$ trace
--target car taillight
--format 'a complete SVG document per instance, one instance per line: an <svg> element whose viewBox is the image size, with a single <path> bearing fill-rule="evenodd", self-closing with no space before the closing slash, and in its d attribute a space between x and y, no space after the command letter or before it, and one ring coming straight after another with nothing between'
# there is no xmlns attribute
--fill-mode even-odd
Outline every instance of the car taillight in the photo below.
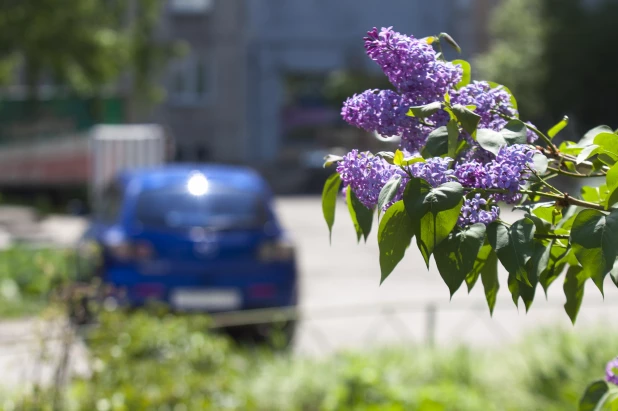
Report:
<svg viewBox="0 0 618 411"><path fill-rule="evenodd" d="M276 241L270 241L263 243L260 247L258 251L258 257L261 261L266 262L285 261L289 261L294 259L295 251L293 244L287 241L283 240L278 240Z"/></svg>
<svg viewBox="0 0 618 411"><path fill-rule="evenodd" d="M154 251L150 243L143 241L136 242L121 242L114 244L107 245L108 252L115 258L122 261L137 260L146 260L152 258L154 255Z"/></svg>

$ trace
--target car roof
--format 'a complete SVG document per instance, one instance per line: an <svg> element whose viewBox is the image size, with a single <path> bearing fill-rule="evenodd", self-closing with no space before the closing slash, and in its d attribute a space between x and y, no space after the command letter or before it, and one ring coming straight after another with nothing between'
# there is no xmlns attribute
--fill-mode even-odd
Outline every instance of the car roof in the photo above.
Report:
<svg viewBox="0 0 618 411"><path fill-rule="evenodd" d="M246 190L260 192L271 192L265 180L254 170L248 167L227 165L209 164L167 164L148 168L143 168L126 171L121 172L118 176L118 181L126 187L129 183L136 182L143 188L151 188L174 184L187 180L192 175L197 172L202 174L209 180L215 183L224 184L225 186L241 190Z"/></svg>

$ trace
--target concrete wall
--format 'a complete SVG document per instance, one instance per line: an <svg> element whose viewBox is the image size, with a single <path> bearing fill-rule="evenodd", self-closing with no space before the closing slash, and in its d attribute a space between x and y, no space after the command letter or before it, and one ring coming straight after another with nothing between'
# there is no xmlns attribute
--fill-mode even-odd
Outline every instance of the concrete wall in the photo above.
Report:
<svg viewBox="0 0 618 411"><path fill-rule="evenodd" d="M206 160L226 162L243 162L263 167L275 161L282 147L281 112L284 96L284 81L286 74L325 73L342 68L359 66L378 72L379 68L364 55L362 38L371 27L393 26L398 31L421 37L445 31L451 33L461 44L464 50L474 50L479 38L471 26L463 21L479 14L473 5L491 0L383 0L214 0L214 7L208 14L182 16L167 12L163 18L162 30L169 37L185 40L196 52L204 52L213 58L215 87L211 99L199 104L179 104L170 99L159 108L157 120L170 126L179 144L183 160ZM206 158L200 156L199 149L208 150ZM172 88L171 79L166 78L166 86Z"/></svg>
<svg viewBox="0 0 618 411"><path fill-rule="evenodd" d="M280 112L283 101L283 81L285 73L324 73L341 68L360 65L372 70L378 70L377 66L364 56L363 39L365 33L373 27L392 26L399 31L421 37L452 29L449 7L451 0L435 0L431 2L419 0L394 0L382 1L358 0L247 0L249 23L249 105L253 108L249 114L249 138L252 149L261 163L275 160L281 147Z"/></svg>
<svg viewBox="0 0 618 411"><path fill-rule="evenodd" d="M244 120L246 116L246 52L244 30L245 11L244 0L214 0L212 10L204 14L176 14L168 8L162 20L162 29L167 37L183 41L190 49L187 59L193 56L205 56L209 69L211 91L202 101L185 101L174 98L174 64L183 64L178 62L171 62L168 74L163 80L168 94L166 100L157 111L158 120L169 126L177 142L177 148L183 161L199 161L242 162L246 160L245 146L246 124Z"/></svg>

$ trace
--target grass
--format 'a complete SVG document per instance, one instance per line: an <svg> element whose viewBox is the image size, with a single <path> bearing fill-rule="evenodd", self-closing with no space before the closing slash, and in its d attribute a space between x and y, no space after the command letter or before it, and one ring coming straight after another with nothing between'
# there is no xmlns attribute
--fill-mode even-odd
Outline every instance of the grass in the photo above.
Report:
<svg viewBox="0 0 618 411"><path fill-rule="evenodd" d="M236 345L223 336L208 333L208 319L200 316L155 316L140 312L129 315L115 312L103 314L101 325L87 335L93 373L91 378L75 379L64 393L62 410L184 410L317 411L345 410L498 411L556 411L575 410L580 396L589 382L602 377L605 363L618 353L618 333L601 329L575 335L567 330L547 329L530 334L523 342L491 349L462 346L435 348L412 344L364 351L340 352L319 359L297 356L263 347L251 348ZM51 410L50 392L43 392L26 397L23 409Z"/></svg>

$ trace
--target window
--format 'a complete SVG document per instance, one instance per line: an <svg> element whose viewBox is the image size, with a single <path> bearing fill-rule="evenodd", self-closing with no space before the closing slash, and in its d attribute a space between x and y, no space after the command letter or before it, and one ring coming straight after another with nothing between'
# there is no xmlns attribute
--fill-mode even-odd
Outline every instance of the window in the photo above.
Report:
<svg viewBox="0 0 618 411"><path fill-rule="evenodd" d="M136 218L144 227L162 227L182 229L196 226L220 229L238 229L261 228L267 219L267 210L264 198L258 194L214 186L209 187L209 192L204 195L198 196L191 195L184 187L171 187L144 191L138 198L136 209Z"/></svg>
<svg viewBox="0 0 618 411"><path fill-rule="evenodd" d="M171 76L169 84L169 96L170 100L173 104L184 105L201 105L209 102L213 99L214 85L214 62L205 54L191 54L182 59L174 61L171 66Z"/></svg>

